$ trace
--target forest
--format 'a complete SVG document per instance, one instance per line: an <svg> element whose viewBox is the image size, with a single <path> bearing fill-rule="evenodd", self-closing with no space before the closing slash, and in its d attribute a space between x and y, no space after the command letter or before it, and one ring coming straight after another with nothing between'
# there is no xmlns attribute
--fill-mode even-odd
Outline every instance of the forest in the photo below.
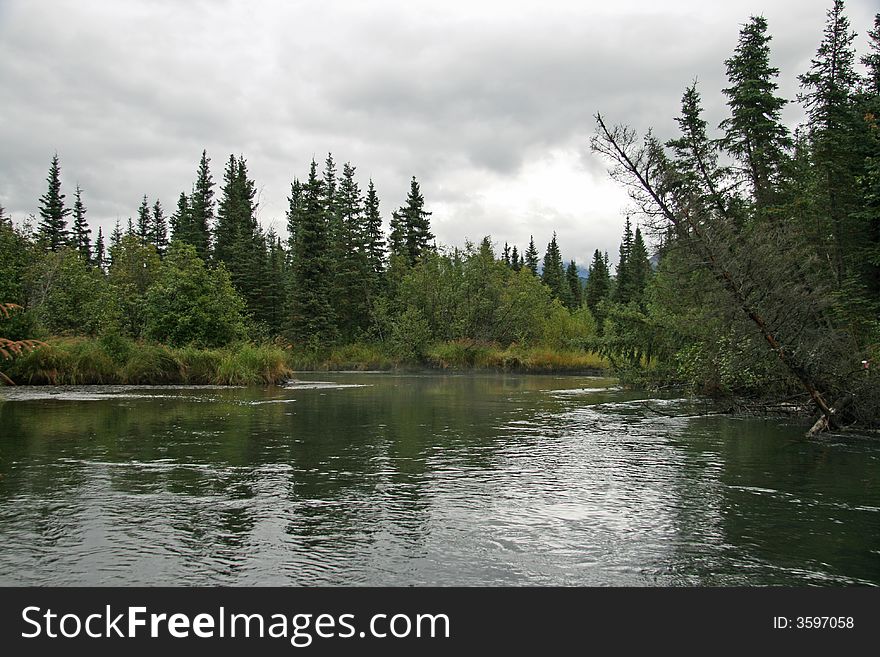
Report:
<svg viewBox="0 0 880 657"><path fill-rule="evenodd" d="M376 186L358 181L355 166L346 161L339 172L332 154L291 183L284 236L263 229L257 219L256 186L243 156L230 155L216 183L207 152L202 152L193 183L171 209L144 195L134 216L107 235L88 224L85 189L63 192L60 156L53 156L35 215L15 223L0 207L0 350L2 378L6 383L250 383L279 381L298 368L482 367L519 371L611 371L628 384L684 388L697 393L816 414L815 430L852 425L875 426L880 418L880 64L880 13L868 31L868 51L859 55L842 0L834 0L809 69L798 74L804 122L791 131L780 118L789 100L777 95L779 70L772 66L769 25L758 15L741 25L737 47L727 60L726 118L713 128L704 117L697 82L684 89L675 139L643 136L598 114L590 146L632 198L615 264L597 249L584 277L553 234L547 246L507 244L499 235L454 247L435 243L429 206L414 176L406 200L390 214L387 233Z"/></svg>

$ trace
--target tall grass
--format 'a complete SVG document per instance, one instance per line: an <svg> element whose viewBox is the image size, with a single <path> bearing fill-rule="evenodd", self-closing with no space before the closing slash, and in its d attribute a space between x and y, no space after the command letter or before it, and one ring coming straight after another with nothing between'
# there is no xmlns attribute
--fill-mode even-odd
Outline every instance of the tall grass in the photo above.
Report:
<svg viewBox="0 0 880 657"><path fill-rule="evenodd" d="M569 349L562 349L540 346L528 346L512 345L505 348L495 344L479 343L465 340L437 344L428 349L426 359L428 366L444 369L495 369L505 371L538 373L559 372L595 372L607 370L609 366L607 360L595 353Z"/></svg>
<svg viewBox="0 0 880 657"><path fill-rule="evenodd" d="M290 374L283 350L277 346L242 343L215 350L199 349L193 347L173 348L156 344L136 342L114 335L112 339L72 338L46 339L47 344L12 361L6 373L17 384L77 385L82 384L202 384L235 385L278 384Z"/></svg>

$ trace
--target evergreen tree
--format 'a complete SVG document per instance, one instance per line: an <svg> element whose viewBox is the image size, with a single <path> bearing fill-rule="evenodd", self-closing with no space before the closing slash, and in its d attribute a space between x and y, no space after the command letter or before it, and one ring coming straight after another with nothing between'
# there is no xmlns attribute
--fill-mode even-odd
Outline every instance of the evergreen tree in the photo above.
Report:
<svg viewBox="0 0 880 657"><path fill-rule="evenodd" d="M536 276L538 272L538 253L534 243L533 236L530 236L530 243L524 255L524 265Z"/></svg>
<svg viewBox="0 0 880 657"><path fill-rule="evenodd" d="M324 202L325 194L323 182L317 175L317 164L312 160L308 181L303 189L303 207L292 259L292 287L289 300L288 331L291 339L314 346L330 344L336 340L335 318L329 300L330 266L328 261L329 251Z"/></svg>
<svg viewBox="0 0 880 657"><path fill-rule="evenodd" d="M190 237L191 217L189 200L185 193L181 192L177 203L177 207L171 218L171 239L187 243L189 243Z"/></svg>
<svg viewBox="0 0 880 657"><path fill-rule="evenodd" d="M179 237L185 242L193 245L199 257L207 261L210 254L210 231L214 221L214 183L209 169L210 158L208 158L205 150L203 150L197 172L196 182L189 200L188 223L179 227L183 228Z"/></svg>
<svg viewBox="0 0 880 657"><path fill-rule="evenodd" d="M610 274L607 261L600 252L599 249L595 249L592 262L588 270L588 276L585 288L584 300L594 317L599 321L599 309L602 301L609 298L610 290Z"/></svg>
<svg viewBox="0 0 880 657"><path fill-rule="evenodd" d="M642 305L644 301L644 292L651 274L651 267L647 249L641 232L639 227L637 227L630 252L627 261L628 274L630 278L631 290L631 296L630 300L635 301Z"/></svg>
<svg viewBox="0 0 880 657"><path fill-rule="evenodd" d="M224 180L217 212L214 234L214 259L223 263L228 271L234 287L245 300L249 311L260 320L262 311L261 300L266 265L266 248L264 239L256 217L256 190L254 181L249 178L245 158L230 155L224 174Z"/></svg>
<svg viewBox="0 0 880 657"><path fill-rule="evenodd" d="M823 37L809 72L799 77L804 91L799 97L808 113L808 124L814 164L817 170L815 196L817 214L829 220L823 232L832 234L831 246L837 280L842 281L849 237L853 237L856 246L862 243L865 235L858 235L858 226L849 226L849 219L859 204L855 180L860 173L864 161L860 146L867 136L864 131L865 121L856 113L853 98L857 90L858 76L854 70L855 56L853 45L855 34L850 30L842 0L836 0L827 14L828 18Z"/></svg>
<svg viewBox="0 0 880 657"><path fill-rule="evenodd" d="M112 255L112 249L120 245L123 237L123 232L120 225L119 219L117 219L113 230L111 233L110 241L111 257Z"/></svg>
<svg viewBox="0 0 880 657"><path fill-rule="evenodd" d="M153 245L160 256L163 256L168 246L167 223L165 218L164 211L158 198L153 205L152 212L149 240Z"/></svg>
<svg viewBox="0 0 880 657"><path fill-rule="evenodd" d="M94 255L94 262L95 266L103 270L107 268L106 253L102 228L99 226L97 237L95 242Z"/></svg>
<svg viewBox="0 0 880 657"><path fill-rule="evenodd" d="M633 292L631 268L629 266L629 258L632 251L634 238L631 226L630 218L627 216L625 224L623 239L620 246L619 257L615 287L613 297L613 301L624 304L633 299Z"/></svg>
<svg viewBox="0 0 880 657"><path fill-rule="evenodd" d="M332 250L334 265L333 287L331 294L340 333L344 339L351 340L357 337L359 331L367 327L369 319L369 305L372 269L369 257L363 198L358 185L354 178L355 167L345 162L342 177L339 182L334 206L336 229L333 239Z"/></svg>
<svg viewBox="0 0 880 657"><path fill-rule="evenodd" d="M575 261L571 260L567 266L565 276L568 289L568 297L570 301L569 308L573 310L580 308L583 303L583 289Z"/></svg>
<svg viewBox="0 0 880 657"><path fill-rule="evenodd" d="M861 58L861 61L867 69L867 75L865 83L867 93L877 96L880 95L880 13L875 15L874 24L874 29L868 32L869 44L869 52Z"/></svg>
<svg viewBox="0 0 880 657"><path fill-rule="evenodd" d="M292 253L294 249L303 206L302 186L298 179L294 179L291 185L291 194L288 198L288 209L286 215L287 220L288 242L288 248Z"/></svg>
<svg viewBox="0 0 880 657"><path fill-rule="evenodd" d="M143 246L150 242L151 228L153 223L147 197L148 196L144 195L140 206L138 210L138 214L136 226L136 235Z"/></svg>
<svg viewBox="0 0 880 657"><path fill-rule="evenodd" d="M778 74L778 69L769 65L769 42L772 37L768 35L766 18L753 16L740 32L738 45L733 56L725 62L730 86L724 90L732 114L719 125L725 132L723 143L728 152L742 163L746 178L751 182L758 207L764 207L772 201L771 192L791 141L787 130L781 121L781 111L787 101L774 95L778 87L774 80Z"/></svg>
<svg viewBox="0 0 880 657"><path fill-rule="evenodd" d="M91 230L85 218L86 210L82 200L82 190L78 184L75 191L75 198L73 210L72 245L81 255L87 263L92 263L91 246Z"/></svg>
<svg viewBox="0 0 880 657"><path fill-rule="evenodd" d="M61 193L60 168L57 152L53 157L47 178L48 190L39 200L40 206L39 213L41 218L38 228L38 239L47 251L57 251L68 243L67 217L72 211L64 206L65 195Z"/></svg>
<svg viewBox="0 0 880 657"><path fill-rule="evenodd" d="M374 275L375 287L374 291L378 291L378 285L385 268L386 246L382 229L382 221L379 208L379 200L372 179L369 181L364 210L365 228L367 239L367 251L371 269Z"/></svg>
<svg viewBox="0 0 880 657"><path fill-rule="evenodd" d="M424 211L424 200L415 176L413 176L409 193L405 205L392 214L390 242L392 255L402 256L409 265L413 266L429 247L434 237L430 230L430 218L431 212Z"/></svg>
<svg viewBox="0 0 880 657"><path fill-rule="evenodd" d="M502 260L507 267L511 267L511 253L510 248L507 242L505 242L502 253Z"/></svg>
<svg viewBox="0 0 880 657"><path fill-rule="evenodd" d="M280 335L284 328L285 288L284 284L287 275L286 268L286 254L280 238L275 234L274 229L270 228L266 235L266 241L268 248L268 261L266 283L264 287L263 316L271 335Z"/></svg>
<svg viewBox="0 0 880 657"><path fill-rule="evenodd" d="M516 245L512 246L511 259L511 268L516 272L520 271L522 267L522 263L519 256L518 250Z"/></svg>
<svg viewBox="0 0 880 657"><path fill-rule="evenodd" d="M568 297L569 296L566 283L563 263L557 242L556 234L554 231L551 241L548 245L543 261L543 267L541 277L542 282L549 287L554 297L558 298L565 303L569 302Z"/></svg>
<svg viewBox="0 0 880 657"><path fill-rule="evenodd" d="M11 215L8 215L4 207L0 204L0 226L4 226L12 229L12 220Z"/></svg>

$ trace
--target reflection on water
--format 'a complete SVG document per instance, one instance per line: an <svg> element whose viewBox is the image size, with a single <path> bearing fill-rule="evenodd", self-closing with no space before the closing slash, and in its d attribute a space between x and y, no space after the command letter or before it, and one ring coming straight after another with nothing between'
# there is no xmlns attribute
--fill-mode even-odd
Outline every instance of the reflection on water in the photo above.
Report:
<svg viewBox="0 0 880 657"><path fill-rule="evenodd" d="M585 377L321 374L290 388L146 387L21 388L3 391L0 424L0 584L299 585L333 584L462 585L635 585L880 584L880 445L868 439L800 441L804 428L779 421L703 416L696 402L643 398L603 380Z"/></svg>

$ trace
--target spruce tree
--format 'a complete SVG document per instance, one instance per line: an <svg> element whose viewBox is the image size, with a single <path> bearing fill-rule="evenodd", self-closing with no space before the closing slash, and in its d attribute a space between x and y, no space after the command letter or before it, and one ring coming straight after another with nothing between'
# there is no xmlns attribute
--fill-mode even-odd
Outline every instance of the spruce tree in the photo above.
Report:
<svg viewBox="0 0 880 657"><path fill-rule="evenodd" d="M543 267L541 277L542 282L549 287L553 296L559 299L565 303L569 301L563 263L558 246L556 233L554 232L551 241L548 245L543 261Z"/></svg>
<svg viewBox="0 0 880 657"><path fill-rule="evenodd" d="M829 220L825 233L832 234L832 250L837 280L842 281L848 253L856 251L866 236L859 234L860 225L849 225L850 218L860 204L855 182L864 161L860 147L867 137L863 117L857 114L854 102L859 77L854 69L855 55L853 44L856 34L850 30L842 0L835 0L833 6L828 12L824 34L809 72L798 77L804 90L799 97L808 113L808 125L815 169L817 214Z"/></svg>
<svg viewBox="0 0 880 657"><path fill-rule="evenodd" d="M213 188L214 184L209 167L210 161L205 150L203 150L197 172L197 178L192 193L189 198L189 209L187 225L183 226L180 237L185 242L193 245L199 257L206 261L210 254L210 232L213 225L215 208Z"/></svg>
<svg viewBox="0 0 880 657"><path fill-rule="evenodd" d="M630 218L627 216L625 224L623 239L620 246L619 257L615 287L613 297L614 301L620 303L628 303L633 298L631 269L629 265L629 258L632 251L634 238L631 226Z"/></svg>
<svg viewBox="0 0 880 657"><path fill-rule="evenodd" d="M502 253L502 260L507 267L511 267L511 253L510 248L507 242L505 242Z"/></svg>
<svg viewBox="0 0 880 657"><path fill-rule="evenodd" d="M67 217L72 211L64 206L65 195L61 193L60 168L57 152L53 157L47 178L48 187L47 191L39 200L40 206L39 210L40 218L37 235L39 241L47 251L56 252L68 243Z"/></svg>
<svg viewBox="0 0 880 657"><path fill-rule="evenodd" d="M869 41L868 46L869 50L867 54L862 57L860 61L867 68L867 75L865 81L866 92L876 97L880 95L880 12L874 17L874 29L868 32L868 37Z"/></svg>
<svg viewBox="0 0 880 657"><path fill-rule="evenodd" d="M245 158L230 155L225 169L220 201L217 209L213 243L214 247L213 253L215 261L224 263L236 290L245 300L249 311L259 318L262 312L261 299L266 266L266 244L256 217L256 189L254 181L249 178Z"/></svg>
<svg viewBox="0 0 880 657"><path fill-rule="evenodd" d="M105 270L107 265L106 258L106 253L102 228L99 226L97 237L95 242L94 255L94 265L100 269Z"/></svg>
<svg viewBox="0 0 880 657"><path fill-rule="evenodd" d="M325 196L323 181L317 175L317 164L312 160L308 181L303 188L303 210L300 223L297 227L297 237L295 245L295 253L292 258L292 287L289 300L288 323L288 334L292 340L311 346L319 346L334 342L336 338L335 317L329 302L330 270L328 241L324 202Z"/></svg>
<svg viewBox="0 0 880 657"><path fill-rule="evenodd" d="M82 190L78 184L75 190L75 197L73 211L72 242L72 246L76 249L87 263L92 263L91 244L91 230L86 220L86 209L82 200Z"/></svg>
<svg viewBox="0 0 880 657"><path fill-rule="evenodd" d="M364 209L365 228L367 239L367 251L371 269L373 273L375 285L374 292L378 290L378 283L385 270L386 246L382 229L382 221L379 206L379 200L372 179L370 179Z"/></svg>
<svg viewBox="0 0 880 657"><path fill-rule="evenodd" d="M588 276L585 288L584 299L586 304L595 317L600 303L609 297L610 287L610 274L606 260L597 248L594 252L593 259L588 270Z"/></svg>
<svg viewBox="0 0 880 657"><path fill-rule="evenodd" d="M336 227L331 250L334 266L331 300L335 309L339 331L343 339L352 340L368 325L372 270L368 252L368 238L364 214L364 201L358 185L354 178L355 167L345 162L335 198Z"/></svg>
<svg viewBox="0 0 880 657"><path fill-rule="evenodd" d="M421 193L417 178L413 176L411 182L410 191L407 197L405 205L392 214L390 242L392 255L401 255L410 266L414 265L424 252L428 250L434 237L430 230L430 218L431 212L424 211L424 198Z"/></svg>
<svg viewBox="0 0 880 657"><path fill-rule="evenodd" d="M781 121L781 111L787 101L775 95L778 85L774 80L778 75L778 69L769 64L769 43L772 37L768 35L766 18L753 16L741 30L734 55L726 61L728 79L730 86L722 91L727 97L731 115L719 125L725 133L723 143L728 152L741 162L746 178L751 182L758 207L764 207L772 202L772 186L778 179L778 175L791 141L787 130Z"/></svg>
<svg viewBox="0 0 880 657"><path fill-rule="evenodd" d="M168 246L168 237L167 222L165 217L164 210L158 198L154 204L152 210L149 241L155 246L157 252L160 256L164 256Z"/></svg>
<svg viewBox="0 0 880 657"><path fill-rule="evenodd" d="M191 217L189 200L186 194L182 192L178 199L176 210L171 217L171 239L174 241L180 241L186 243L190 243L190 237Z"/></svg>
<svg viewBox="0 0 880 657"><path fill-rule="evenodd" d="M291 185L291 194L288 198L288 209L286 213L288 238L288 248L292 254L295 247L295 243L297 238L298 226L301 221L301 216L303 205L302 186L298 179L294 179Z"/></svg>
<svg viewBox="0 0 880 657"><path fill-rule="evenodd" d="M518 250L516 245L512 246L511 259L511 268L516 272L520 271L522 267L522 263L519 256Z"/></svg>
<svg viewBox="0 0 880 657"><path fill-rule="evenodd" d="M565 277L568 288L569 308L573 310L580 308L583 303L583 289L575 261L571 260L566 269Z"/></svg>
<svg viewBox="0 0 880 657"><path fill-rule="evenodd" d="M627 260L628 274L630 279L631 289L631 300L643 305L644 303L644 292L652 272L650 262L646 245L639 227L637 226L630 253Z"/></svg>
<svg viewBox="0 0 880 657"><path fill-rule="evenodd" d="M530 236L530 243L524 255L524 264L534 275L538 275L538 253L534 243L533 236Z"/></svg>
<svg viewBox="0 0 880 657"><path fill-rule="evenodd" d="M144 195L140 206L138 210L138 214L136 226L136 235L140 241L141 245L145 245L150 242L151 229L152 225L152 219L147 197L148 196Z"/></svg>

